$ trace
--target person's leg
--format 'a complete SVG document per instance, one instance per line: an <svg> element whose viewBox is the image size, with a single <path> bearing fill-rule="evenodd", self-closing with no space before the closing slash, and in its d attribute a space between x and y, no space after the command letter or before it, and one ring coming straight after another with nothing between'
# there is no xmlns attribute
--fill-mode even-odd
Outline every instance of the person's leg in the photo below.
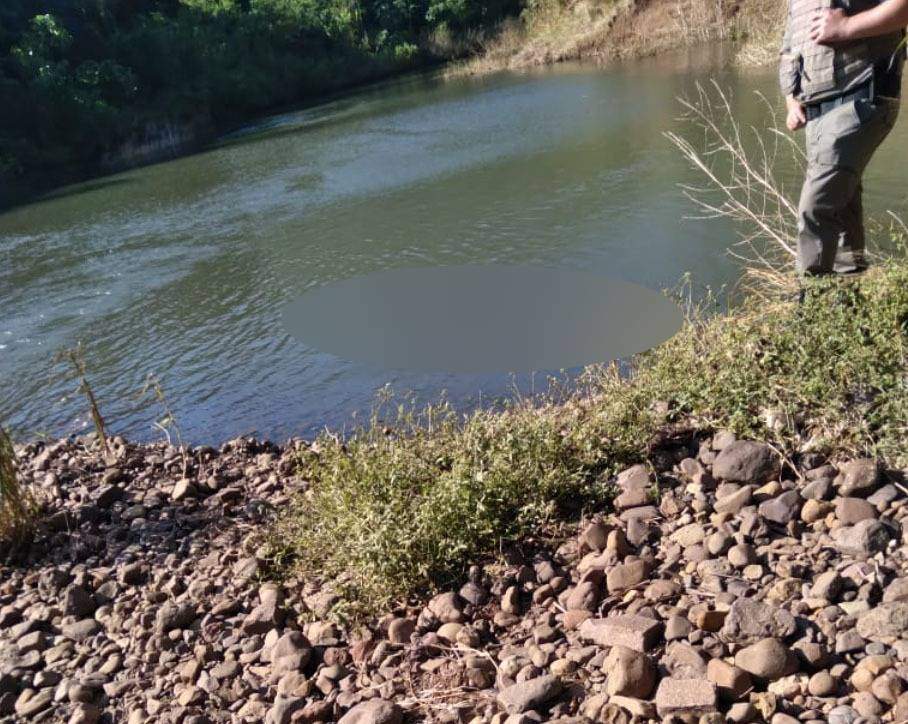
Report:
<svg viewBox="0 0 908 724"><path fill-rule="evenodd" d="M898 103L858 101L842 105L808 124L807 131L808 167L799 205L798 266L803 275L855 272L858 260L863 266L864 232L860 194L862 174L875 151L891 130L898 113Z"/></svg>
<svg viewBox="0 0 908 724"><path fill-rule="evenodd" d="M807 276L828 274L833 272L840 240L846 231L841 212L855 196L859 181L853 172L834 165L811 161L808 166L799 204L798 243L798 266L801 274Z"/></svg>
<svg viewBox="0 0 908 724"><path fill-rule="evenodd" d="M862 197L862 184L859 180L852 199L845 205L840 214L843 230L837 249L833 268L836 273L845 274L853 274L863 271L867 266L864 254L865 246L865 233L863 220Z"/></svg>

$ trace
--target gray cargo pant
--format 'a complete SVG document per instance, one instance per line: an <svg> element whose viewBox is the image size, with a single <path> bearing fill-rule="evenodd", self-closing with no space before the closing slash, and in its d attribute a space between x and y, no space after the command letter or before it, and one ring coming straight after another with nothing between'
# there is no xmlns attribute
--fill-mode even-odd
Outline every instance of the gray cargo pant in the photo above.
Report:
<svg viewBox="0 0 908 724"><path fill-rule="evenodd" d="M874 152L893 127L898 114L899 100L879 98L874 102L864 99L848 102L807 123L807 171L799 202L798 239L798 266L801 273L807 275L856 272L866 267L864 255L865 241L862 208L862 175Z"/></svg>

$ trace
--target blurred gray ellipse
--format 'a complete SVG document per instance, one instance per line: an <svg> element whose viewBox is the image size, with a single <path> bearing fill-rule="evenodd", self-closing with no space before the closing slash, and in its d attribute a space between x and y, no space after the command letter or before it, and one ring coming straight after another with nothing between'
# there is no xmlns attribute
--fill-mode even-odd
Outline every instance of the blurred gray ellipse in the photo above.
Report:
<svg viewBox="0 0 908 724"><path fill-rule="evenodd" d="M465 373L518 372L565 369L624 358L654 347L675 334L682 324L682 311L662 293L622 280L586 272L554 268L489 264L395 269L338 281L310 290L284 308L283 319L286 331L309 347L343 358L384 368Z"/></svg>

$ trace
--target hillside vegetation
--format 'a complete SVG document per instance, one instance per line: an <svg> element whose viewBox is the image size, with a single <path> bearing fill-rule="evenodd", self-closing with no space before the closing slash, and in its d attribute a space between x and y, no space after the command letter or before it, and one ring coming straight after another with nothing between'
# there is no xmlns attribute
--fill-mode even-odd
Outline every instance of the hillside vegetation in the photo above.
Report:
<svg viewBox="0 0 908 724"><path fill-rule="evenodd" d="M472 29L490 25L520 10L517 0L210 0L4 0L0 5L0 178L64 165L93 163L125 142L138 140L155 124L218 128L276 106L304 101L331 91L465 52Z"/></svg>

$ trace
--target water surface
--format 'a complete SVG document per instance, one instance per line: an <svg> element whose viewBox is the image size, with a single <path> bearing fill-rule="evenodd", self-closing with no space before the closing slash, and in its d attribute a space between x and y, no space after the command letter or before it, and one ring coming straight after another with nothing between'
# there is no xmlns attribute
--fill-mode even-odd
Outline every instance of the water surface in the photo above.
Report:
<svg viewBox="0 0 908 724"><path fill-rule="evenodd" d="M348 424L352 413L366 409L385 383L428 400L444 389L455 403L464 407L509 391L514 381L507 375L392 371L323 353L289 336L280 322L283 306L314 286L386 269L471 264L521 264L601 273L655 289L673 285L689 270L700 284L717 286L735 279L738 269L724 251L735 235L728 223L683 220L693 210L676 185L697 180L661 134L678 126L676 96L714 76L730 89L742 118L757 118L761 103L751 92L760 88L775 98L774 73L724 71L721 59L704 63L680 56L608 69L569 67L446 82L435 76L417 76L363 91L324 105L267 119L196 155L67 188L47 199L7 211L0 218L0 418L23 431L62 434L85 425L84 404L50 363L54 351L83 339L87 346L90 379L113 429L140 439L160 434L151 426L159 411L135 399L150 372L160 379L187 439L214 443L248 431L278 437ZM866 183L870 209L902 206L905 173L900 154L884 153L873 164ZM908 140L907 121L898 127L889 150Z"/></svg>

